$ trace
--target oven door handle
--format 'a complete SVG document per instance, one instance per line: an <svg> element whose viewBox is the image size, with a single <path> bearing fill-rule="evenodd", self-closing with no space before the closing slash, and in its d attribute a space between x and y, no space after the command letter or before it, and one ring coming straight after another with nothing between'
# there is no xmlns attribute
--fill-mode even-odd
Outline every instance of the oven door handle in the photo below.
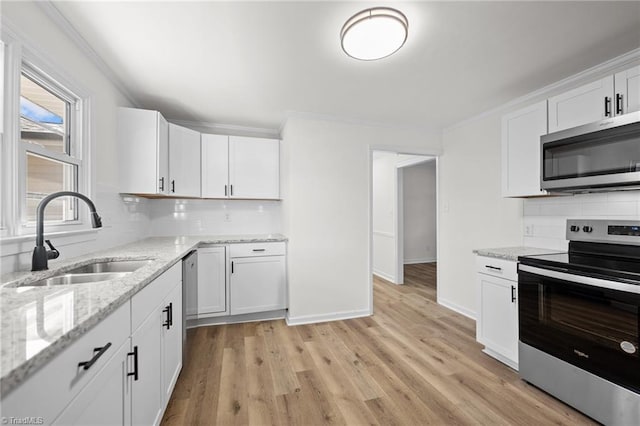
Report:
<svg viewBox="0 0 640 426"><path fill-rule="evenodd" d="M519 271L528 272L537 275L561 280L573 283L577 283L586 285L631 293L640 294L640 285L628 284L620 282L578 275L556 271L520 264L518 267Z"/></svg>

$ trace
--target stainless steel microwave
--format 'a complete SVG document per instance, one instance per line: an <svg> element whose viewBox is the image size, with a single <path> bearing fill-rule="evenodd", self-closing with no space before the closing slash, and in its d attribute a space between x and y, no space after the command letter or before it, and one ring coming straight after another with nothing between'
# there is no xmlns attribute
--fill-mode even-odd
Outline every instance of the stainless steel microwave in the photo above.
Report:
<svg viewBox="0 0 640 426"><path fill-rule="evenodd" d="M609 190L640 189L640 111L541 136L541 188L551 192L592 192Z"/></svg>

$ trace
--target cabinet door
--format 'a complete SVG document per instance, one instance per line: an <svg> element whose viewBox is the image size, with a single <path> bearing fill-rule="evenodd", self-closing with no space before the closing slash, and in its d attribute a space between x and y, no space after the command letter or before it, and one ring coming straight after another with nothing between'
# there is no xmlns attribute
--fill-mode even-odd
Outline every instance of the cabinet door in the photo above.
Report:
<svg viewBox="0 0 640 426"><path fill-rule="evenodd" d="M502 197L510 197L543 195L547 192L540 190L540 136L547 133L547 102L543 101L502 117Z"/></svg>
<svg viewBox="0 0 640 426"><path fill-rule="evenodd" d="M132 381L132 424L137 425L155 425L159 423L161 414L163 410L162 372L162 313L159 309L152 313L132 335L132 346L133 352L137 352L137 379Z"/></svg>
<svg viewBox="0 0 640 426"><path fill-rule="evenodd" d="M264 312L286 308L285 256L272 256L268 257L232 258L232 266L230 278L230 315L244 314L256 312Z"/></svg>
<svg viewBox="0 0 640 426"><path fill-rule="evenodd" d="M216 313L224 313L226 310L226 268L225 247L198 248L197 312L198 317L206 317Z"/></svg>
<svg viewBox="0 0 640 426"><path fill-rule="evenodd" d="M157 111L129 108L118 108L118 132L119 170L120 192L142 194L166 194L168 189L168 125L166 121Z"/></svg>
<svg viewBox="0 0 640 426"><path fill-rule="evenodd" d="M640 66L636 66L625 71L615 74L615 90L616 94L615 105L615 109L616 115L624 114L640 110Z"/></svg>
<svg viewBox="0 0 640 426"><path fill-rule="evenodd" d="M548 99L549 115L548 125L550 133L594 122L609 117L613 116L615 107L613 85L613 76L609 76L600 80L574 89Z"/></svg>
<svg viewBox="0 0 640 426"><path fill-rule="evenodd" d="M121 346L113 357L82 391L63 411L53 424L68 425L127 425L131 423L131 381L128 377L128 355L130 344L129 339Z"/></svg>
<svg viewBox="0 0 640 426"><path fill-rule="evenodd" d="M201 164L201 152L200 133L193 130L170 123L169 126L169 170L170 178L169 187L170 195L188 197L200 197L201 193L201 174L200 170Z"/></svg>
<svg viewBox="0 0 640 426"><path fill-rule="evenodd" d="M162 341L163 351L162 385L164 406L168 403L172 392L182 367L182 284L175 286L164 301L163 305L166 310L163 325Z"/></svg>
<svg viewBox="0 0 640 426"><path fill-rule="evenodd" d="M477 340L489 349L511 360L517 365L518 361L518 320L517 297L517 282L478 273L478 280L479 295L478 302Z"/></svg>
<svg viewBox="0 0 640 426"><path fill-rule="evenodd" d="M228 197L228 181L229 177L228 168L228 143L229 137L224 135L201 134L202 152L202 198L224 198Z"/></svg>
<svg viewBox="0 0 640 426"><path fill-rule="evenodd" d="M279 179L279 140L256 138L229 136L229 179L230 189L229 193L231 198L276 199L280 198Z"/></svg>

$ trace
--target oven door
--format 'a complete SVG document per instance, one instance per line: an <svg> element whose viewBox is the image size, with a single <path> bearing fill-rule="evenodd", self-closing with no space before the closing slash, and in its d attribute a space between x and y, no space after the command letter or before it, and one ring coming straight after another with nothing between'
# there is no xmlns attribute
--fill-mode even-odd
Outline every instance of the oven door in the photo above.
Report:
<svg viewBox="0 0 640 426"><path fill-rule="evenodd" d="M640 318L640 286L551 270L520 264L518 273L519 299L519 339L524 343L640 394L640 353L639 340Z"/></svg>

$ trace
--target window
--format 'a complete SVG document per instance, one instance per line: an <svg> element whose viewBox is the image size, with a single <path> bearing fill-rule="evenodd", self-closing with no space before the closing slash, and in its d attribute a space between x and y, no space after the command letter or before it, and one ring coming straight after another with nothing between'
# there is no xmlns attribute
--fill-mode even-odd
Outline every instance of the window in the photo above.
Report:
<svg viewBox="0 0 640 426"><path fill-rule="evenodd" d="M50 81L30 70L27 66L23 66L20 81L20 131L21 147L24 152L24 209L22 213L22 222L26 224L35 222L37 204L48 194L60 191L78 191L78 169L83 165L77 148L73 125L76 118L76 106L79 100ZM45 212L45 221L63 223L78 220L78 208L77 199L68 197L56 199L49 204Z"/></svg>
<svg viewBox="0 0 640 426"><path fill-rule="evenodd" d="M3 95L2 134L0 150L0 233L3 241L3 251L12 244L13 238L30 238L35 232L37 204L47 195L59 191L77 191L91 197L91 184L89 170L89 134L88 130L89 102L88 92L82 88L59 67L56 62L27 43L14 33L3 28L0 55L2 62L0 90ZM45 233L87 230L88 210L73 197L60 197L49 203L45 211ZM22 249L16 245L15 250Z"/></svg>

